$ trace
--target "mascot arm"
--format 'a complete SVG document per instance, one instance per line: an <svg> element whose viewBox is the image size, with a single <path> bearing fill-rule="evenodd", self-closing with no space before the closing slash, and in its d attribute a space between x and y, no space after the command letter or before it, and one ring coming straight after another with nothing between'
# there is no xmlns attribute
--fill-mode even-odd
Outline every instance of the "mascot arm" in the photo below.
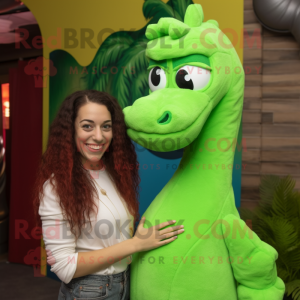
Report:
<svg viewBox="0 0 300 300"><path fill-rule="evenodd" d="M222 221L222 233L231 259L234 276L238 283L238 300L282 300L284 295L285 287L283 282L277 275L276 265L275 262L278 256L277 251L272 247L263 241L247 226L245 222L234 215L230 214L225 217ZM233 257L235 261L232 260Z"/></svg>

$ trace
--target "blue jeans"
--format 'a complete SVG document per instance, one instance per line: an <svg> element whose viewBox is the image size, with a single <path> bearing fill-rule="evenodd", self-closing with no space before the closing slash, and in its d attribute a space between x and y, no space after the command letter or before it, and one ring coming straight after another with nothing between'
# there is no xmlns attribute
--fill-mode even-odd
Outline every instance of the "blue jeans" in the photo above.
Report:
<svg viewBox="0 0 300 300"><path fill-rule="evenodd" d="M72 279L68 284L61 282L61 286L59 291L58 300L87 300L91 299L96 300L100 300L104 299L111 300L129 300L130 286L130 265L128 265L127 270L117 274L109 275L88 275Z"/></svg>

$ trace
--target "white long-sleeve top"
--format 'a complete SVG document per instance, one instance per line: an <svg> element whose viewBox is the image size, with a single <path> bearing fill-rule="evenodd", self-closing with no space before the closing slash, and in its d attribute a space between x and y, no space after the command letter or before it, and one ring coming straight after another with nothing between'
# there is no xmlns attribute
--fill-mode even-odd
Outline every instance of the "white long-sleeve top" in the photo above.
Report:
<svg viewBox="0 0 300 300"><path fill-rule="evenodd" d="M51 266L51 271L55 273L64 283L69 283L73 277L77 268L78 252L87 252L101 249L112 246L125 240L130 238L129 225L133 227L133 217L128 210L124 209L126 204L124 200L119 194L115 186L108 176L107 171L103 169L98 171L89 170L94 179L106 192L108 197L101 194L99 187L95 184L97 188L100 199L95 199L98 209L98 215L92 214L91 217L92 231L89 226L88 218L79 238L75 241L75 236L71 233L69 224L63 216L61 208L59 204L59 200L48 179L44 184L44 196L40 203L39 212L42 222L42 226L43 238L47 255L47 261ZM131 262L131 257L121 258L107 268L92 274L94 275L108 275L123 272ZM78 263L96 263L100 265L104 258L97 260L92 255L88 261L81 261Z"/></svg>

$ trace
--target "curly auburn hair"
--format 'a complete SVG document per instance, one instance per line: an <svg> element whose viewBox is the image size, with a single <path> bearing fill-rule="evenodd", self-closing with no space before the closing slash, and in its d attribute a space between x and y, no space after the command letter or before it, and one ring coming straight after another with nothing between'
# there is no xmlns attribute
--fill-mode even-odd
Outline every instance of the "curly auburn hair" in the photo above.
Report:
<svg viewBox="0 0 300 300"><path fill-rule="evenodd" d="M130 212L134 217L134 225L139 219L138 187L140 182L137 166L137 157L132 140L127 136L123 112L116 99L107 93L94 90L75 91L64 100L50 128L48 143L47 148L41 159L34 188L33 197L33 203L36 222L37 226L41 227L41 220L38 212L40 203L43 196L44 184L48 179L54 190L59 197L61 208L70 225L71 231L77 239L85 222L85 213L88 217L91 226L90 214L95 211L93 207L97 207L94 201L94 196L97 195L97 191L89 172L83 167L80 152L78 152L75 140L75 121L80 107L90 102L106 106L111 115L112 123L113 138L108 151L103 154L102 159L110 178L112 179L121 195L127 204ZM76 226L80 230L77 236Z"/></svg>

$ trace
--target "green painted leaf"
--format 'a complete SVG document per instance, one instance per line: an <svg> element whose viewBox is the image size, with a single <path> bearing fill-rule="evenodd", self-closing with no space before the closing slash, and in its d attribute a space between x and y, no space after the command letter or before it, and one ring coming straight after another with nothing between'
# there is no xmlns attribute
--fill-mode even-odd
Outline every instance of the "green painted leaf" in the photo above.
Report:
<svg viewBox="0 0 300 300"><path fill-rule="evenodd" d="M131 47L131 45L135 40L130 36L130 32L116 32L107 38L103 43L99 49L93 61L88 67L88 83L87 81L88 88L108 92L109 88L109 83L114 75L111 71L113 67L117 67L116 64L121 58L124 52ZM93 74L96 68L97 73ZM118 69L118 72L122 71L122 69Z"/></svg>
<svg viewBox="0 0 300 300"><path fill-rule="evenodd" d="M148 76L148 72L146 71L144 72L140 72L136 74L133 81L132 92L132 102L142 97L149 95L149 89Z"/></svg>
<svg viewBox="0 0 300 300"><path fill-rule="evenodd" d="M171 6L165 3L160 0L145 0L143 7L143 13L144 15L147 20L150 19L154 17L158 18L158 19L162 17L175 17L173 10ZM178 13L177 16L179 16Z"/></svg>
<svg viewBox="0 0 300 300"><path fill-rule="evenodd" d="M132 97L144 89L143 88L138 91L133 91L133 86L137 78L144 78L144 80L141 84L141 86L146 85L145 76L139 75L143 73L147 75L147 69L149 62L145 55L146 47L148 40L144 37L132 44L131 47L124 52L122 57L117 64L124 67L124 72L119 72L113 79L112 86L112 90L113 94L118 100L122 108L132 104L136 99Z"/></svg>

